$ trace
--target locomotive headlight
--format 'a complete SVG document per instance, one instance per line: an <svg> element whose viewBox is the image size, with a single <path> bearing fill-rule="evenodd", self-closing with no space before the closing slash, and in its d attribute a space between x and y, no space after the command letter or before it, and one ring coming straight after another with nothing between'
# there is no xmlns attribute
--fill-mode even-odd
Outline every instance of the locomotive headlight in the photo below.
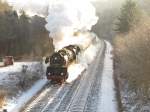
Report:
<svg viewBox="0 0 150 112"><path fill-rule="evenodd" d="M64 74L65 73L61 73L62 77Z"/></svg>

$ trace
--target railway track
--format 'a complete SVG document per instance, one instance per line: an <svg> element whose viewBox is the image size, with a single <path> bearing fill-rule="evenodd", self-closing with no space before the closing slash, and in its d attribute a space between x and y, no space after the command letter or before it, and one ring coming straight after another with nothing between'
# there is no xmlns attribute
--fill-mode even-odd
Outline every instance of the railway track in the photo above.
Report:
<svg viewBox="0 0 150 112"><path fill-rule="evenodd" d="M102 78L101 80L102 76L101 75L103 71L104 61L104 56L105 46L104 49L102 52L101 58L102 56L101 61L100 59L97 67L98 68L94 68L96 69L95 76L92 83L89 94L88 95L86 103L84 108L84 112L96 112L98 103L99 95L99 93L101 88L100 84L101 86L101 82Z"/></svg>
<svg viewBox="0 0 150 112"><path fill-rule="evenodd" d="M55 85L51 85L51 84L43 89L40 93L32 102L28 104L22 112L84 112L82 111L90 112L96 109L98 107L95 107L95 103L97 103L98 96L97 92L98 93L100 88L97 86L100 86L101 80L101 73L97 72L100 71L97 69L101 68L102 70L102 63L99 62L103 62L103 54L104 48L105 46L103 40L101 43L101 48L99 53L97 56L97 60L96 58L85 72L76 80L72 83L71 84Z"/></svg>
<svg viewBox="0 0 150 112"><path fill-rule="evenodd" d="M65 98L65 100L69 99L65 97L69 96L73 96L72 95L74 91L74 89L76 89L80 81L80 78L82 77L80 77L71 84L55 85L51 85L51 84L49 85L47 84L42 91L38 94L36 98L34 98L32 102L31 102L24 107L26 108L21 111L23 112L51 112L56 110L58 106L62 103ZM65 102L67 102L66 100Z"/></svg>
<svg viewBox="0 0 150 112"><path fill-rule="evenodd" d="M47 105L47 104L50 100L52 97L53 96L56 94L57 90L61 89L61 87L59 86L54 86L48 82L40 93L35 96L32 100L33 101L29 103L24 107L26 108L21 111L24 112L33 112L42 110L45 105Z"/></svg>
<svg viewBox="0 0 150 112"><path fill-rule="evenodd" d="M101 77L101 75L96 73L95 71L98 71L100 62L100 61L104 60L102 58L103 48L104 50L104 45L102 45L99 53L97 57L99 59L96 59L93 63L93 65L89 66L89 67L87 71L85 75L84 73L84 77L82 81L81 82L81 87L80 85L78 91L76 91L74 97L73 97L71 102L70 103L70 104L64 112L81 112L85 111L90 110L91 106L91 105L93 102L90 103L89 100L91 101L92 97L96 98L95 97L94 94L91 93L94 92L95 94L95 89L99 88L95 86L101 86L99 85L101 84L97 85L98 81L100 84L100 78L99 80L98 76ZM93 111L92 112L94 111L92 110L96 110L95 108L91 110ZM96 101L95 99L94 103ZM94 67L92 66L95 65ZM95 76L97 75L97 77Z"/></svg>

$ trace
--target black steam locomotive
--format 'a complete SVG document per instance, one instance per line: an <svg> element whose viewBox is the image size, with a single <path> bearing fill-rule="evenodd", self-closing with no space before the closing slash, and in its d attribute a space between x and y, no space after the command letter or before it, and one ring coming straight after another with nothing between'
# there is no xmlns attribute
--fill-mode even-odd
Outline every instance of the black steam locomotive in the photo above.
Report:
<svg viewBox="0 0 150 112"><path fill-rule="evenodd" d="M70 64L77 59L77 55L78 55L80 51L80 47L76 45L70 45L68 46L67 46L56 52L50 57L47 57L45 61L45 63L49 63L48 62L50 63L48 67L47 68L46 73L47 79L52 81L54 82L61 83L65 82L68 77L68 75L67 68L69 64Z"/></svg>

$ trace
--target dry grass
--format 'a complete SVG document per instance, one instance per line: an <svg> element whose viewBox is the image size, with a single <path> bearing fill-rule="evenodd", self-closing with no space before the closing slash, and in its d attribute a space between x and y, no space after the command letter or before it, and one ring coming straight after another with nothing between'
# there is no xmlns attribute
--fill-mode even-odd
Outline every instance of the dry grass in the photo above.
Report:
<svg viewBox="0 0 150 112"><path fill-rule="evenodd" d="M0 108L4 105L6 96L6 91L4 90L0 90Z"/></svg>

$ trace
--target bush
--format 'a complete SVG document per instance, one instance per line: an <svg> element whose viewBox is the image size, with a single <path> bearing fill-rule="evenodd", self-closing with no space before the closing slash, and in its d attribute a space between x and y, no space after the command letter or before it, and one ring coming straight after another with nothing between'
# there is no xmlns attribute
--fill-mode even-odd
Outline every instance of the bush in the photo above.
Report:
<svg viewBox="0 0 150 112"><path fill-rule="evenodd" d="M22 68L21 76L20 74L18 77L18 83L15 85L18 87L22 90L25 90L29 88L29 86L30 88L32 84L33 85L36 81L40 79L41 77L42 68L39 67L42 67L41 63L40 65L36 66L37 67L40 69L35 68L38 69L36 71L32 71L28 70L28 66L27 65L23 65Z"/></svg>
<svg viewBox="0 0 150 112"><path fill-rule="evenodd" d="M6 91L4 90L0 90L0 108L4 105L6 96Z"/></svg>

